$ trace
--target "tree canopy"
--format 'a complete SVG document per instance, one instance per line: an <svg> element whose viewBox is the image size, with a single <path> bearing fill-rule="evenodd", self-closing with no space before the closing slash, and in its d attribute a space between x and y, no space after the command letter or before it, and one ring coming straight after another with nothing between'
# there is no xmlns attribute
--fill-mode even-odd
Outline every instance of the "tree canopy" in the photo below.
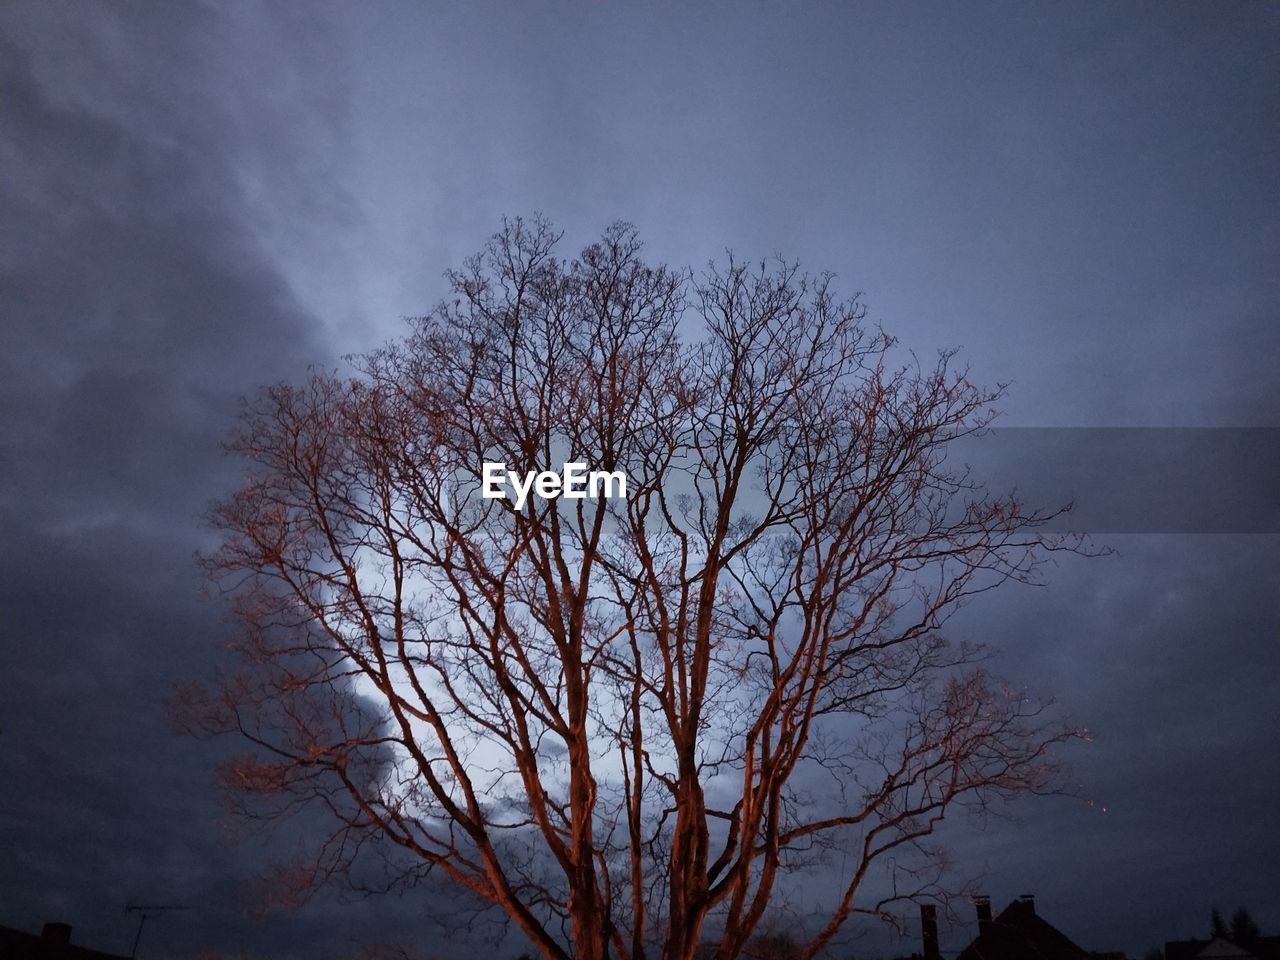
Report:
<svg viewBox="0 0 1280 960"><path fill-rule="evenodd" d="M544 219L512 220L450 279L451 296L394 342L356 360L353 376L314 372L301 385L274 385L248 404L230 447L250 464L246 484L213 513L226 540L206 565L235 600L242 666L189 701L203 728L247 735L255 746L224 774L258 814L319 804L335 824L304 880L338 875L370 839L398 850L399 879L440 874L504 911L545 957L689 960L708 943L722 960L740 956L795 870L824 877L800 955L815 956L855 913L884 914L896 900L935 891L941 854L929 837L947 813L1055 785L1053 746L1073 734L1037 700L990 677L977 664L982 648L948 638L947 620L965 600L1010 580L1033 580L1046 551L1075 545L1043 534L1044 515L984 491L946 457L950 442L989 425L1001 390L978 388L944 351L934 363L896 362L893 338L866 321L864 305L788 262L713 265L699 275L645 262L635 229L619 223L569 261L556 256L558 235ZM627 475L626 498L481 498L482 463L493 461L520 471L558 470L569 461Z"/></svg>

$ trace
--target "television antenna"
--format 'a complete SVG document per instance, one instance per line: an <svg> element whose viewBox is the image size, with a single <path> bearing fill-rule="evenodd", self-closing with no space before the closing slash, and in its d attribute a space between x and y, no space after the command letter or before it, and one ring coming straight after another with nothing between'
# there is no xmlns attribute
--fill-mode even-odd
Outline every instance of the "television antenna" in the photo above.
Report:
<svg viewBox="0 0 1280 960"><path fill-rule="evenodd" d="M130 955L131 960L135 959L146 920L159 917L168 912L193 909L189 906L173 904L144 905L139 904L130 904L125 907L125 913L137 913L139 917L139 923Z"/></svg>

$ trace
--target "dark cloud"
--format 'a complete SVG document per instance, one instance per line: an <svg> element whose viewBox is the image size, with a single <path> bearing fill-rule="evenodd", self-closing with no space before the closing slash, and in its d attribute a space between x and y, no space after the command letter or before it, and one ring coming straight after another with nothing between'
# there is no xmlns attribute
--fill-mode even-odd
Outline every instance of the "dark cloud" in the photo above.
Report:
<svg viewBox="0 0 1280 960"><path fill-rule="evenodd" d="M225 630L215 606L202 602L192 554L204 542L200 516L234 476L219 447L240 395L269 380L294 376L309 363L333 363L332 348L262 241L262 223L242 171L264 157L292 171L276 181L280 203L311 211L329 230L349 226L311 173L317 162L280 132L281 112L268 98L228 99L222 66L240 39L212 9L197 6L88 8L73 12L30 6L7 10L3 55L5 200L3 269L5 332L2 530L6 692L3 701L5 923L33 929L54 918L74 924L76 941L126 953L137 919L124 914L126 903L178 903L195 909L150 922L143 948L176 955L208 946L282 956L352 937L353 922L313 912L258 925L243 914L253 903L244 895L263 870L262 841L236 844L212 793L212 767L222 751L175 738L167 729L162 705L176 679L208 672Z"/></svg>
<svg viewBox="0 0 1280 960"><path fill-rule="evenodd" d="M0 13L2 428L0 433L4 664L0 721L3 923L35 929L47 918L75 923L78 941L126 951L133 927L121 910L130 899L191 903L200 909L149 923L146 944L156 952L208 946L280 956L345 952L372 931L411 938L421 930L424 896L309 909L261 923L242 916L264 841L240 842L210 793L219 748L169 735L160 706L174 679L207 672L225 632L216 606L202 601L191 555L209 542L199 517L236 476L218 448L241 394L392 334L396 316L421 312L444 290L438 274L474 250L502 214L544 209L580 244L617 215L638 222L655 258L698 264L730 244L749 257L779 250L868 291L872 314L919 351L960 344L980 381L1011 379L1010 422L1031 425L1276 427L1280 234L1278 18L1275 5L1064 6L598 9L565 16L520 6L113 4L8 3ZM1274 536L1112 536L1118 557L1062 563L1046 586L982 598L954 626L1004 649L1001 669L1060 699L1097 737L1074 756L1081 798L1019 804L1017 822L954 835L958 876L984 875L997 900L1035 889L1047 915L1091 947L1139 950L1166 937L1201 933L1209 905L1250 904L1265 928L1280 928L1268 867L1277 860L1277 572ZM1213 464L1197 463L1197 490L1212 491ZM1265 480L1265 469L1223 462L1219 469Z"/></svg>
<svg viewBox="0 0 1280 960"><path fill-rule="evenodd" d="M958 858L1001 900L1036 891L1045 912L1092 949L1125 949L1137 957L1163 939L1202 935L1206 905L1249 904L1271 924L1276 909L1269 880L1280 849L1280 814L1272 798L1280 776L1276 741L1275 678L1280 675L1280 651L1275 644L1280 575L1274 560L1274 536L1111 535L1101 538L1116 548L1113 557L1064 561L1048 574L1046 587L1015 589L987 608L966 610L954 629L1000 648L999 669L1036 690L1052 692L1073 717L1090 728L1090 741L1071 752L1075 778L1070 795L1018 804L1015 820L957 843Z"/></svg>

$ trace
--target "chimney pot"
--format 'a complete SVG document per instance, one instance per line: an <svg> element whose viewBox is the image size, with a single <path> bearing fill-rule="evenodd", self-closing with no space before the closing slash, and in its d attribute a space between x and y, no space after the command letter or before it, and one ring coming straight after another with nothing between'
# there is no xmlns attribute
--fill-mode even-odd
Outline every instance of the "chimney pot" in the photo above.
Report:
<svg viewBox="0 0 1280 960"><path fill-rule="evenodd" d="M46 922L42 928L41 939L48 943L62 945L70 944L71 925L58 922Z"/></svg>
<svg viewBox="0 0 1280 960"><path fill-rule="evenodd" d="M1035 898L1034 894L1023 894L1018 897L1020 903L1023 904L1028 913L1035 916Z"/></svg>
<svg viewBox="0 0 1280 960"><path fill-rule="evenodd" d="M922 931L922 943L924 960L940 960L936 912L936 906L932 904L920 904Z"/></svg>
<svg viewBox="0 0 1280 960"><path fill-rule="evenodd" d="M979 895L975 897L975 904L979 930L979 935L988 932L992 924L992 913L990 897L987 895Z"/></svg>

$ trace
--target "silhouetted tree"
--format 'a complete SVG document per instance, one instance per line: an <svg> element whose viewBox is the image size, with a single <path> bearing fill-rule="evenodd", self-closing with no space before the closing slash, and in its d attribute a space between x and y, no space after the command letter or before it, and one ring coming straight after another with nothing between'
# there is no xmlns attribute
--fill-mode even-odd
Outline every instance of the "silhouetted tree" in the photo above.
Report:
<svg viewBox="0 0 1280 960"><path fill-rule="evenodd" d="M569 263L554 256L557 236L544 221L513 221L451 278L454 296L394 343L363 358L352 380L317 373L300 386L274 386L248 407L232 447L253 465L247 484L213 515L227 539L208 567L233 592L249 666L204 702L206 728L242 732L261 749L228 771L226 782L287 812L306 800L330 809L338 826L309 876L331 876L372 836L396 845L408 856L407 881L435 871L504 910L546 958L690 960L709 930L722 960L739 956L756 933L784 873L827 849L840 849L843 874L828 873L828 912L790 956L814 957L854 913L874 913L931 883L934 848L923 843L949 811L1051 786L1057 773L1048 748L1073 733L1045 716L1044 705L972 668L979 648L949 643L942 628L960 602L1007 580L1031 580L1045 550L1071 546L1040 533L1045 516L982 493L945 460L950 441L984 427L1001 391L976 388L944 353L934 366L890 366L891 338L864 325L864 307L790 265L748 267L732 259L699 277L644 263L634 229L618 224ZM554 469L567 460L628 474L627 499L492 500L478 497L482 461L506 461L515 471ZM892 860L897 892L888 901L863 899L869 871ZM351 697L375 703L379 723L349 723Z"/></svg>
<svg viewBox="0 0 1280 960"><path fill-rule="evenodd" d="M1260 937L1260 932L1249 911L1243 907L1239 907L1234 913L1231 920L1230 935L1231 941L1240 946L1248 948L1254 945Z"/></svg>
<svg viewBox="0 0 1280 960"><path fill-rule="evenodd" d="M1218 908L1214 907L1211 912L1211 925L1210 938L1213 939L1219 938L1224 939L1229 939L1229 935L1226 924Z"/></svg>

